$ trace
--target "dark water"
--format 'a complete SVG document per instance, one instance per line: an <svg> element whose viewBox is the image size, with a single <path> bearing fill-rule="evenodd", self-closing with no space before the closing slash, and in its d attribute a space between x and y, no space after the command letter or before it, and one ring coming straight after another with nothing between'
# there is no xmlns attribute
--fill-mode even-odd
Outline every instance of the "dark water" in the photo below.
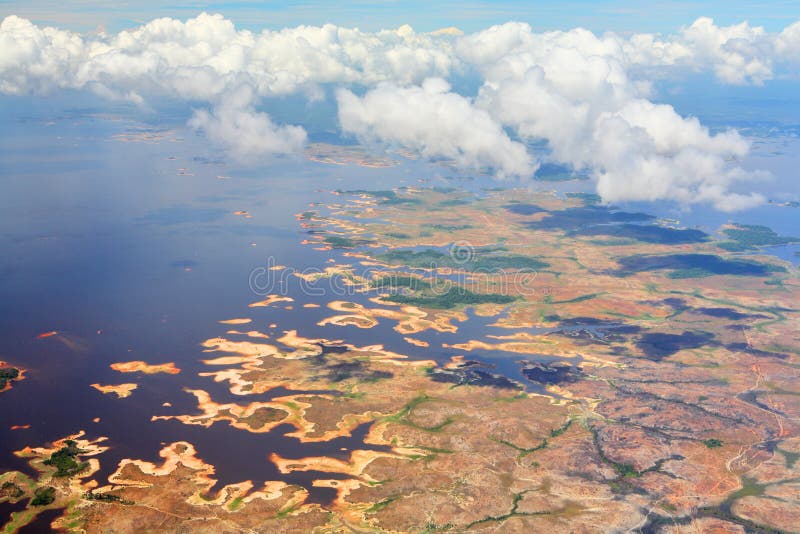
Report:
<svg viewBox="0 0 800 534"><path fill-rule="evenodd" d="M681 350L698 348L715 343L713 334L705 332L692 332L688 331L680 334L660 333L661 332L647 333L643 334L639 339L636 346L644 353L645 357L654 361L659 361L676 353Z"/></svg>
<svg viewBox="0 0 800 534"><path fill-rule="evenodd" d="M0 397L0 471L15 469L34 475L27 463L12 453L28 445L40 446L83 430L89 439L108 437L97 479L102 485L124 457L161 463L158 453L169 442L184 440L194 444L200 457L216 467L217 486L244 480L282 480L309 488L312 502L328 502L334 494L332 488L313 488L310 483L317 478L343 478L333 473L279 473L267 457L272 453L288 458L324 455L347 458L353 449L381 449L363 443L368 424L348 436L326 443L302 443L285 435L291 428L283 425L266 434L252 434L218 422L208 429L172 421L151 421L152 416L197 413L196 399L183 388L207 390L216 402L263 401L292 392L281 389L257 396L236 397L225 386L197 373L209 371L199 343L232 328L217 321L242 316L254 319L247 327L275 336L295 328L302 336L327 338L361 346L383 343L387 349L419 358L447 361L460 352L441 346L504 331L489 325L497 319L469 315L469 329L455 334L428 332L413 336L431 343L430 350L409 345L387 319L371 330L315 324L333 313L324 305L340 298L365 303L371 295L355 294L338 281L324 281L314 288L283 272L264 293L284 292L296 299L292 307L247 308L247 304L263 298L249 287L251 271L268 265L285 264L299 271L325 268L328 259L349 263L342 250L316 251L299 243L308 236L293 216L308 209L310 204L343 201L319 189L389 189L440 172L413 162L394 170L323 166L289 159L272 162L265 168L239 167L210 151L205 142L180 128L157 144L114 141L110 136L143 127L121 115L114 120L98 117L92 109L78 109L59 115L48 109L34 109L22 121L6 106L0 120L16 125L17 136L0 136L0 245L13 253L0 256L0 360L26 369L26 378ZM518 383L537 388L522 376L519 356L498 352L475 355L485 367L464 373L467 381L519 388ZM154 363L174 362L182 371L177 375L124 375L110 369L110 363L132 360ZM140 386L128 399L96 392L89 384L115 384L131 381ZM363 369L335 368L333 377L362 373ZM53 518L45 515L29 528L45 528ZM476 180L466 185L477 191L487 183ZM37 340L38 334L55 329L57 335ZM305 303L322 304L322 309L302 308ZM10 431L11 425L30 425L29 429ZM252 219L232 214L247 209Z"/></svg>
<svg viewBox="0 0 800 534"><path fill-rule="evenodd" d="M627 224L609 225L604 224L580 229L573 233L577 235L603 236L632 239L648 243L673 244L699 243L707 240L708 236L705 232L695 229L682 229L652 225Z"/></svg>
<svg viewBox="0 0 800 534"><path fill-rule="evenodd" d="M762 314L749 314L740 312L731 308L717 307L703 307L701 308L697 308L693 311L712 317L729 319L735 321L745 319L756 319L767 318L767 316Z"/></svg>
<svg viewBox="0 0 800 534"><path fill-rule="evenodd" d="M629 239L647 243L676 244L698 243L708 239L708 234L702 230L687 228L677 228L653 224L644 224L653 220L654 216L640 212L628 212L605 206L591 205L588 201L586 206L570 208L551 212L540 220L527 223L529 227L535 230L555 230L564 231L571 235L594 236ZM546 211L537 205L521 203L505 205L505 208L510 212L521 215L532 215ZM583 195L584 200L591 200L590 196ZM580 195L573 192L572 196Z"/></svg>
<svg viewBox="0 0 800 534"><path fill-rule="evenodd" d="M329 194L315 191L322 185L332 189L345 182L356 187L385 183L390 188L405 179L399 171L329 167L292 160L272 162L267 169L240 168L225 163L185 130L158 144L119 142L110 136L142 125L124 120L101 120L87 109L54 116L51 110L35 109L21 121L5 106L0 119L15 126L17 136L0 136L0 244L8 253L0 256L0 360L27 369L26 378L0 397L0 470L18 469L32 474L26 463L12 454L27 445L39 446L84 429L89 439L106 436L111 449L101 456L102 471L96 476L102 483L124 457L160 462L158 452L166 443L184 439L194 444L200 457L216 466L220 485L245 480L285 480L310 488L313 478L341 478L336 474L300 473L282 476L267 458L273 452L288 458L329 455L346 458L353 449L373 449L362 442L369 427L363 426L350 436L324 444L305 444L285 436L290 427L279 427L269 434L251 434L220 423L208 429L172 421L150 421L153 415L197 413L196 400L182 388L203 388L218 402L238 401L225 387L197 374L208 370L199 343L231 328L216 321L245 315L256 319L248 328L269 331L268 323L279 323L273 335L292 328L307 336L330 311L301 309L303 302L326 302L334 298L307 296L294 286L299 310L247 309L247 304L261 298L249 288L250 273L270 258L299 270L324 267L327 255L299 244L304 237L294 217L311 203L332 200ZM109 363L139 359L152 363L174 362L183 371L178 375L124 375L109 369ZM104 395L88 386L93 383L113 384L134 381L140 386L127 400ZM311 500L325 502L333 496L332 488L314 488ZM278 389L266 395L246 397L247 402L289 393ZM38 340L37 334L56 329L60 335ZM248 210L252 219L232 215L236 210ZM11 431L11 425L28 425L31 429ZM344 334L327 329L328 338Z"/></svg>
<svg viewBox="0 0 800 534"><path fill-rule="evenodd" d="M548 216L538 221L529 222L528 226L533 229L544 230L555 229L565 231L575 231L590 226L605 224L640 222L652 220L655 216L639 212L626 212L602 206L596 206L590 205L549 212Z"/></svg>
<svg viewBox="0 0 800 534"><path fill-rule="evenodd" d="M22 501L15 503L6 502L0 503L0 525L3 525L10 521L12 513L21 511L25 509L27 505L27 500L23 499Z"/></svg>
<svg viewBox="0 0 800 534"><path fill-rule="evenodd" d="M534 179L549 182L559 182L575 180L587 180L588 176L584 173L576 173L568 166L552 163L542 163L534 176Z"/></svg>
<svg viewBox="0 0 800 534"><path fill-rule="evenodd" d="M50 524L63 514L63 509L48 509L38 514L31 523L28 524L18 530L18 534L38 534L57 531L51 528Z"/></svg>
<svg viewBox="0 0 800 534"><path fill-rule="evenodd" d="M530 380L537 383L545 385L558 384L575 380L580 373L577 369L568 363L560 362L557 364L548 364L536 363L528 365L523 368L523 374Z"/></svg>
<svg viewBox="0 0 800 534"><path fill-rule="evenodd" d="M659 270L686 271L695 271L697 275L715 274L722 275L757 276L767 276L776 269L766 264L745 260L726 259L718 256L705 254L672 254L668 255L640 255L624 257L617 260L620 265L618 275L623 276L637 272Z"/></svg>

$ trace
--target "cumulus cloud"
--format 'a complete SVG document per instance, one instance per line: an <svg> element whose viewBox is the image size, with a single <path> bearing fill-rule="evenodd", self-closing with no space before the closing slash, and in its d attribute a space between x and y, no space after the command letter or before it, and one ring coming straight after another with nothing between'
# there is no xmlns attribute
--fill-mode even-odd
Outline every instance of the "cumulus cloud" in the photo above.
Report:
<svg viewBox="0 0 800 534"><path fill-rule="evenodd" d="M776 38L775 47L778 57L787 61L800 62L800 20L784 29Z"/></svg>
<svg viewBox="0 0 800 534"><path fill-rule="evenodd" d="M707 63L713 65L714 74L724 82L735 84L753 83L760 84L772 77L773 73L772 61L774 42L771 36L761 27L752 27L746 22L726 27L717 27L712 19L703 17L697 20L690 26L681 32L681 37L686 46L691 52L688 57L687 62L698 68Z"/></svg>
<svg viewBox="0 0 800 534"><path fill-rule="evenodd" d="M493 120L485 110L475 108L468 99L450 91L449 83L439 78L429 78L421 86L403 87L392 85L382 85L359 97L344 88L337 92L340 123L343 131L367 140L398 144L416 151L427 157L443 157L453 159L459 166L476 169L489 165L502 175L531 176L536 169L522 143L512 141L497 122Z"/></svg>
<svg viewBox="0 0 800 534"><path fill-rule="evenodd" d="M664 67L680 67L698 71L711 71L722 83L759 85L774 76L775 61L794 63L800 62L800 56L794 52L800 49L800 21L778 34L770 34L760 27L752 27L746 22L724 27L717 26L711 18L702 17L673 35L634 34L626 38L610 32L599 36L581 28L565 31L533 33L529 25L522 23L509 23L493 27L466 37L459 42L459 55L468 61L483 64L526 51L543 60L553 50L571 49L577 54L616 61L628 71L639 68L648 69L651 74Z"/></svg>
<svg viewBox="0 0 800 534"><path fill-rule="evenodd" d="M299 153L303 148L307 138L305 130L298 126L275 126L266 113L255 111L252 90L249 86L242 86L223 97L220 102L211 112L204 110L195 111L189 123L191 127L204 131L211 141L225 148L236 158L242 160L249 160L262 155Z"/></svg>
<svg viewBox="0 0 800 534"><path fill-rule="evenodd" d="M40 29L29 21L15 16L8 16L0 24L0 91L7 94L20 94L37 91L41 92L65 85L64 81L73 77L76 73L79 61L85 52L86 44L79 35L50 28Z"/></svg>
<svg viewBox="0 0 800 534"><path fill-rule="evenodd" d="M405 84L417 83L430 76L448 76L457 60L452 52L453 36L446 34L418 34L408 26L372 33L329 25L319 27L301 26L275 31L265 30L259 33L236 29L232 22L221 16L204 13L185 22L168 18L156 19L142 26L113 35L101 35L84 38L78 34L52 28L42 28L16 16L6 17L0 24L0 75L4 93L23 93L60 87L79 88L93 82L143 92L163 92L188 99L211 100L247 80L259 96L290 94L316 84L336 83L372 85L386 80Z"/></svg>
<svg viewBox="0 0 800 534"><path fill-rule="evenodd" d="M291 94L299 91L318 97L320 84L357 84L372 85L388 80L404 84L415 83L434 75L447 76L457 60L451 51L453 38L445 33L433 35L417 34L408 26L372 33L329 25L318 27L304 26L257 33L236 29L232 22L221 16L204 13L185 22L168 18L156 19L142 26L116 34L87 37L54 28L41 28L19 17L8 16L0 24L0 92L11 94L41 93L60 88L86 88L108 99L123 99L144 105L144 95L164 95L202 102L218 103L212 111L196 111L191 124L206 131L211 139L229 148L239 157L300 149L301 130L295 127L276 127L265 114L255 112L253 101L260 97ZM251 95L242 100L244 85Z"/></svg>
<svg viewBox="0 0 800 534"><path fill-rule="evenodd" d="M117 34L82 35L54 28L42 28L13 15L0 22L0 92L8 94L42 93L63 88L91 90L105 98L128 100L144 106L152 96L166 95L210 108L196 111L190 123L239 157L299 151L306 138L300 127L276 125L257 107L262 98L301 92L317 99L323 85L335 85L342 129L361 137L411 147L428 156L447 157L466 167L492 166L501 174L529 175L536 168L532 157L503 130L512 129L519 138L547 141L554 159L591 172L605 201L671 198L683 202L709 202L721 209L738 209L761 201L760 196L731 194L735 182L755 178L735 163L748 153L748 143L733 131L712 134L695 119L681 117L670 107L651 102L650 83L679 69L711 72L722 83L760 85L800 62L800 21L775 34L745 23L721 27L704 17L672 34L596 35L584 29L537 33L524 23L508 23L466 36L455 30L419 34L407 26L373 33L326 24L255 32L240 30L221 15L203 14L185 21L163 18ZM467 71L478 71L483 81L477 97L467 98L452 91L445 80ZM365 96L357 96L347 88L366 88Z"/></svg>
<svg viewBox="0 0 800 534"><path fill-rule="evenodd" d="M620 49L608 37L600 38L582 30L535 35L526 25L504 25L470 36L459 43L459 51L480 69L484 78L476 103L503 124L512 128L523 138L547 141L554 157L579 169L588 169L597 181L598 191L605 201L673 199L683 203L709 202L721 210L742 209L764 201L759 195L742 195L729 192L734 182L758 176L741 169L732 161L747 155L749 144L734 131L713 135L694 118L682 118L671 106L655 104L643 97L641 86L630 78Z"/></svg>
<svg viewBox="0 0 800 534"><path fill-rule="evenodd" d="M777 38L760 27L752 27L746 22L725 27L718 27L711 18L701 17L688 27L682 28L678 34L664 37L652 34L636 34L625 40L611 36L619 42L623 59L632 67L684 67L696 71L711 70L718 80L724 83L737 85L750 84L760 85L774 76L773 61L777 56Z"/></svg>

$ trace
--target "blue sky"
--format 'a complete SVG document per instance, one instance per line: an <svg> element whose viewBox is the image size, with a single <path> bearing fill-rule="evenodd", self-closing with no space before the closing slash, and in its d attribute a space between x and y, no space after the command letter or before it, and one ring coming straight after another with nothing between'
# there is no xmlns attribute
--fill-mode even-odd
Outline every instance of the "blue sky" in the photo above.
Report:
<svg viewBox="0 0 800 534"><path fill-rule="evenodd" d="M718 24L725 25L746 20L755 25L761 25L771 31L779 30L800 17L800 0L789 0L766 2L744 2L728 1L694 2L688 1L666 2L647 0L629 3L617 0L503 1L448 0L437 2L413 0L388 0L328 2L317 0L289 2L263 1L187 1L155 2L149 0L109 2L78 0L0 0L0 16L14 14L28 18L39 24L49 24L80 31L92 30L101 24L107 31L117 31L162 16L188 18L202 11L222 13L243 28L277 28L302 24L318 25L327 22L369 30L395 27L407 23L422 32L448 26L456 26L468 32L511 20L528 21L536 30L565 29L581 26L596 32L611 30L621 33L636 32L671 32L701 16L712 16Z"/></svg>

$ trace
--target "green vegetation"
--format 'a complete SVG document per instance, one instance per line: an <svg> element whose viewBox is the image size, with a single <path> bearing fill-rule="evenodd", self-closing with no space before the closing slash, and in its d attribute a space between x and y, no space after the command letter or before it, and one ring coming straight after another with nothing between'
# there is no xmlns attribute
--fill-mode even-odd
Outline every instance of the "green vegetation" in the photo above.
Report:
<svg viewBox="0 0 800 534"><path fill-rule="evenodd" d="M385 205L393 205L412 204L416 205L422 203L419 199L407 197L399 197L395 196L394 198L387 198L379 202L380 204Z"/></svg>
<svg viewBox="0 0 800 534"><path fill-rule="evenodd" d="M508 397L498 397L493 400L496 402L511 403L519 400L528 398L528 394L524 391L520 391L520 392L512 396Z"/></svg>
<svg viewBox="0 0 800 534"><path fill-rule="evenodd" d="M483 255L478 250L475 259L467 264L470 268L464 270L477 271L488 271L504 269L513 269L517 270L528 269L534 270L538 269L542 269L550 265L545 262L528 256L516 255Z"/></svg>
<svg viewBox="0 0 800 534"><path fill-rule="evenodd" d="M703 440L703 443L706 447L711 448L715 448L720 447L724 444L721 440L714 438L709 439Z"/></svg>
<svg viewBox="0 0 800 534"><path fill-rule="evenodd" d="M294 503L290 503L290 505L280 510L276 514L276 518L284 518L292 514L303 504L295 502Z"/></svg>
<svg viewBox="0 0 800 534"><path fill-rule="evenodd" d="M438 525L432 521L428 521L423 529L420 534L432 534L436 532L447 531L451 531L454 529L454 525L451 523L447 523L442 525Z"/></svg>
<svg viewBox="0 0 800 534"><path fill-rule="evenodd" d="M55 488L48 486L46 487L38 488L35 492L30 504L33 506L46 506L53 503L55 500Z"/></svg>
<svg viewBox="0 0 800 534"><path fill-rule="evenodd" d="M334 248L352 248L360 244L354 240L337 236L325 236L324 243Z"/></svg>
<svg viewBox="0 0 800 534"><path fill-rule="evenodd" d="M12 501L18 499L23 496L24 492L18 485L10 481L6 481L0 488L0 498L8 499Z"/></svg>
<svg viewBox="0 0 800 534"><path fill-rule="evenodd" d="M451 268L471 272L482 271L486 272L495 270L508 269L518 270L523 269L540 269L550 266L545 262L528 256L508 254L496 254L499 250L495 248L480 248L473 251L472 257L468 258L464 261L458 260L449 255L433 249L428 249L420 251L404 250L394 250L378 256L377 259L392 264L423 268Z"/></svg>
<svg viewBox="0 0 800 534"><path fill-rule="evenodd" d="M385 417L387 421L396 422L402 422L410 413L415 407L422 403L433 399L426 394L421 394L413 399L408 403L397 413L393 415Z"/></svg>
<svg viewBox="0 0 800 534"><path fill-rule="evenodd" d="M51 457L43 462L46 465L57 467L54 477L71 477L85 470L89 466L88 462L80 462L76 461L76 457L81 453L86 452L77 447L77 443L73 440L67 440L64 447L52 454Z"/></svg>
<svg viewBox="0 0 800 534"><path fill-rule="evenodd" d="M800 242L800 238L796 237L780 236L768 227L759 225L738 225L734 228L728 228L723 231L731 241L719 243L719 247L729 251L745 251L767 246L776 246Z"/></svg>
<svg viewBox="0 0 800 534"><path fill-rule="evenodd" d="M552 429L550 432L550 436L554 438L561 435L569 429L573 422L572 418L565 423L565 424L560 427L556 429Z"/></svg>
<svg viewBox="0 0 800 534"><path fill-rule="evenodd" d="M397 232L386 232L385 235L392 238L399 239L407 239L411 237L409 234Z"/></svg>
<svg viewBox="0 0 800 534"><path fill-rule="evenodd" d="M659 502L659 506L663 509L668 512L673 513L677 512L677 507L671 503L662 501L663 502Z"/></svg>
<svg viewBox="0 0 800 534"><path fill-rule="evenodd" d="M20 373L18 369L14 368L2 368L0 371L0 390L4 389L8 384L8 382L14 381L18 378Z"/></svg>
<svg viewBox="0 0 800 534"><path fill-rule="evenodd" d="M400 264L412 267L423 267L430 268L438 266L442 266L451 259L446 255L432 249L417 252L408 250L394 250L384 254L377 256L377 259L392 264Z"/></svg>
<svg viewBox="0 0 800 534"><path fill-rule="evenodd" d="M444 448L432 447L419 445L415 445L411 448L424 450L432 453L441 454L453 454L454 452L453 450Z"/></svg>
<svg viewBox="0 0 800 534"><path fill-rule="evenodd" d="M593 435L593 440L599 459L604 463L614 468L617 473L617 478L608 482L611 491L618 494L641 493L645 491L633 483L633 479L637 479L646 473L655 472L660 472L664 463L669 460L675 459L674 456L659 459L651 466L641 471L637 471L632 464L617 462L607 456L600 445L597 428L589 428Z"/></svg>
<svg viewBox="0 0 800 534"><path fill-rule="evenodd" d="M389 275L373 280L370 285L374 288L383 288L387 289L408 288L415 291L431 289L431 284L424 279L407 275L403 275L393 274L394 275Z"/></svg>
<svg viewBox="0 0 800 534"><path fill-rule="evenodd" d="M115 503L129 505L134 504L134 501L128 500L121 497L117 495L109 493L96 493L89 491L83 495L83 499L94 501L110 503Z"/></svg>
<svg viewBox="0 0 800 534"><path fill-rule="evenodd" d="M499 516L491 516L474 521L464 527L469 530L476 525L489 522L496 523L501 523L513 517L538 516L556 514L565 512L570 505L565 506L562 510L548 511L524 512L519 511L518 508L523 496L531 490L526 490L519 493L514 493L513 498L512 507L509 513Z"/></svg>
<svg viewBox="0 0 800 534"><path fill-rule="evenodd" d="M364 513L374 513L379 511L385 508L394 501L400 497L398 496L393 496L382 500L374 504L367 509Z"/></svg>
<svg viewBox="0 0 800 534"><path fill-rule="evenodd" d="M548 445L548 441L546 438L542 440L542 442L535 446L527 448L519 446L515 444L505 440L489 436L489 439L498 443L505 445L514 449L519 452L518 458L523 458L528 455L539 450L545 449Z"/></svg>
<svg viewBox="0 0 800 534"><path fill-rule="evenodd" d="M640 477L642 473L641 473L634 468L632 464L612 462L611 466L612 465L620 476L627 478L632 477L636 478Z"/></svg>
<svg viewBox="0 0 800 534"><path fill-rule="evenodd" d="M430 293L415 295L392 295L384 298L386 300L400 304L441 309L450 309L458 306L475 305L488 303L499 304L507 304L512 302L516 299L510 295L496 294L482 294L474 293L463 288L451 287L447 292L439 294Z"/></svg>
<svg viewBox="0 0 800 534"><path fill-rule="evenodd" d="M730 494L726 500L727 502L731 503L738 499L745 497L755 497L762 496L764 493L765 485L758 484L755 479L742 476L741 479L741 488L732 494Z"/></svg>
<svg viewBox="0 0 800 534"><path fill-rule="evenodd" d="M545 302L549 304L563 304L576 303L585 301L593 299L599 296L603 295L603 293L593 293L576 297L572 299L563 300L557 301L552 300L551 295L546 295Z"/></svg>
<svg viewBox="0 0 800 534"><path fill-rule="evenodd" d="M424 402L435 400L426 394L422 394L413 399L397 413L383 418L387 421L411 427L416 429L434 433L440 431L455 420L449 417L442 422L431 427L420 426L407 418L415 407ZM417 455L408 456L411 459L429 459L436 455L434 454L425 456Z"/></svg>
<svg viewBox="0 0 800 534"><path fill-rule="evenodd" d="M712 272L702 268L689 268L687 269L677 269L672 271L667 274L668 278L676 279L701 278L711 276L716 274Z"/></svg>

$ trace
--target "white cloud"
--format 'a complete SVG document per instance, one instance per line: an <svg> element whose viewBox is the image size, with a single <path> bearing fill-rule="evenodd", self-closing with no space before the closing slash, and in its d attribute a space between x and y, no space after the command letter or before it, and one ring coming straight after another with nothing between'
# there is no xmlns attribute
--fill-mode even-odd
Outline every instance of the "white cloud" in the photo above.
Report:
<svg viewBox="0 0 800 534"><path fill-rule="evenodd" d="M320 27L302 26L275 31L265 30L259 33L236 29L232 22L221 16L204 13L185 22L167 18L157 19L137 28L111 36L101 35L83 38L77 34L52 28L39 28L28 21L14 16L5 17L0 26L0 71L4 93L23 93L61 87L82 87L93 82L146 92L164 92L189 99L210 100L247 80L260 96L288 94L303 90L304 86L326 83L375 84L384 81L417 83L430 76L447 76L457 64L451 50L453 37L439 33L435 35L417 34L408 26L372 33L329 25Z"/></svg>
<svg viewBox="0 0 800 534"><path fill-rule="evenodd" d="M87 46L79 35L50 28L41 29L34 25L30 21L13 16L8 16L0 24L0 91L7 94L22 94L36 91L41 92L64 86L63 81L73 77Z"/></svg>
<svg viewBox="0 0 800 534"><path fill-rule="evenodd" d="M800 63L800 20L784 29L777 37L775 46L778 57L783 60L796 63Z"/></svg>
<svg viewBox="0 0 800 534"><path fill-rule="evenodd" d="M248 160L264 155L273 155L299 153L303 149L307 138L305 130L298 126L275 126L266 113L256 111L254 107L252 89L245 85L223 96L220 102L211 112L204 110L197 110L188 124L192 127L204 131L211 141L225 148L237 159Z"/></svg>
<svg viewBox="0 0 800 534"><path fill-rule="evenodd" d="M486 166L493 167L501 175L531 176L536 169L523 145L510 139L497 122L492 119L486 111L475 108L468 99L452 92L448 83L440 78L429 78L421 86L401 87L394 85L382 85L359 97L344 88L338 91L339 118L343 131L371 141L375 140L399 145L419 152L426 157L443 157L453 159L459 166L476 169Z"/></svg>
<svg viewBox="0 0 800 534"><path fill-rule="evenodd" d="M568 31L557 31L535 34L527 24L511 23L499 25L466 37L459 45L460 55L469 61L483 65L509 55L527 51L539 59L545 59L551 51L568 48L581 55L597 57L616 61L627 70L641 68L650 69L648 73L654 73L653 68L674 67L713 72L720 82L734 84L760 84L773 77L775 60L800 63L800 55L791 53L800 48L800 21L778 34L770 34L760 27L752 27L746 22L725 27L717 26L711 18L701 17L674 35L634 34L626 38L610 32L599 37L586 30L578 28Z"/></svg>
<svg viewBox="0 0 800 534"><path fill-rule="evenodd" d="M520 137L547 141L555 159L591 171L605 200L673 198L682 202L709 202L721 209L735 209L758 202L760 197L731 194L735 182L757 177L739 168L735 161L748 153L747 143L733 131L713 135L695 119L680 117L673 108L648 101L651 82L678 69L712 72L721 83L760 85L800 62L800 21L775 34L745 23L722 27L703 17L673 35L637 34L625 37L610 33L599 36L583 29L535 34L527 24L509 23L464 36L453 30L419 34L407 26L373 33L326 24L257 32L239 30L223 16L204 14L185 21L163 18L114 35L85 35L36 25L12 15L0 22L0 92L8 94L41 93L61 88L88 89L106 98L128 100L144 106L152 96L166 95L213 107L196 112L190 123L239 157L299 151L306 137L302 128L276 125L256 107L263 97L299 93L318 99L323 84L336 84L342 129L360 136L411 147L426 155L452 158L465 167L492 166L502 174L530 175L535 165L520 143L510 139L502 128L513 128ZM478 96L473 99L453 93L443 80L475 68L484 79ZM368 92L359 98L345 88L362 85Z"/></svg>
<svg viewBox="0 0 800 534"><path fill-rule="evenodd" d="M221 16L204 14L183 22L168 18L156 19L140 27L111 36L103 35L84 38L77 34L52 28L40 28L21 18L9 16L0 23L0 93L15 94L50 91L59 88L87 88L106 98L128 100L144 105L144 96L164 95L202 102L216 103L214 111L197 111L191 124L206 131L211 139L229 148L238 156L275 153L299 149L301 129L294 127L276 127L265 114L254 112L255 101L260 97L298 93L320 96L319 84L374 84L388 80L406 84L418 82L431 75L448 76L456 61L451 51L452 37L417 34L409 26L373 33L327 25L320 27L303 26L259 33L236 29L232 23ZM240 100L245 86L250 95L246 104Z"/></svg>
<svg viewBox="0 0 800 534"><path fill-rule="evenodd" d="M717 27L711 18L700 18L681 32L681 36L693 54L690 64L696 68L701 68L705 64L712 64L715 75L726 83L739 84L749 83L760 84L773 77L772 57L774 44L772 37L759 27L751 27L746 22L726 27Z"/></svg>
<svg viewBox="0 0 800 534"><path fill-rule="evenodd" d="M579 169L589 169L597 181L599 194L607 201L674 199L682 203L707 202L722 210L742 209L764 201L759 195L740 195L729 192L735 182L759 176L740 169L734 160L748 154L749 144L734 131L713 135L695 119L680 117L671 106L654 104L643 97L640 85L629 78L625 63L615 39L607 36L600 38L581 30L535 35L526 26L513 24L494 28L466 38L459 43L459 53L478 65L485 79L476 103L503 124L516 130L524 138L547 141L555 158Z"/></svg>

